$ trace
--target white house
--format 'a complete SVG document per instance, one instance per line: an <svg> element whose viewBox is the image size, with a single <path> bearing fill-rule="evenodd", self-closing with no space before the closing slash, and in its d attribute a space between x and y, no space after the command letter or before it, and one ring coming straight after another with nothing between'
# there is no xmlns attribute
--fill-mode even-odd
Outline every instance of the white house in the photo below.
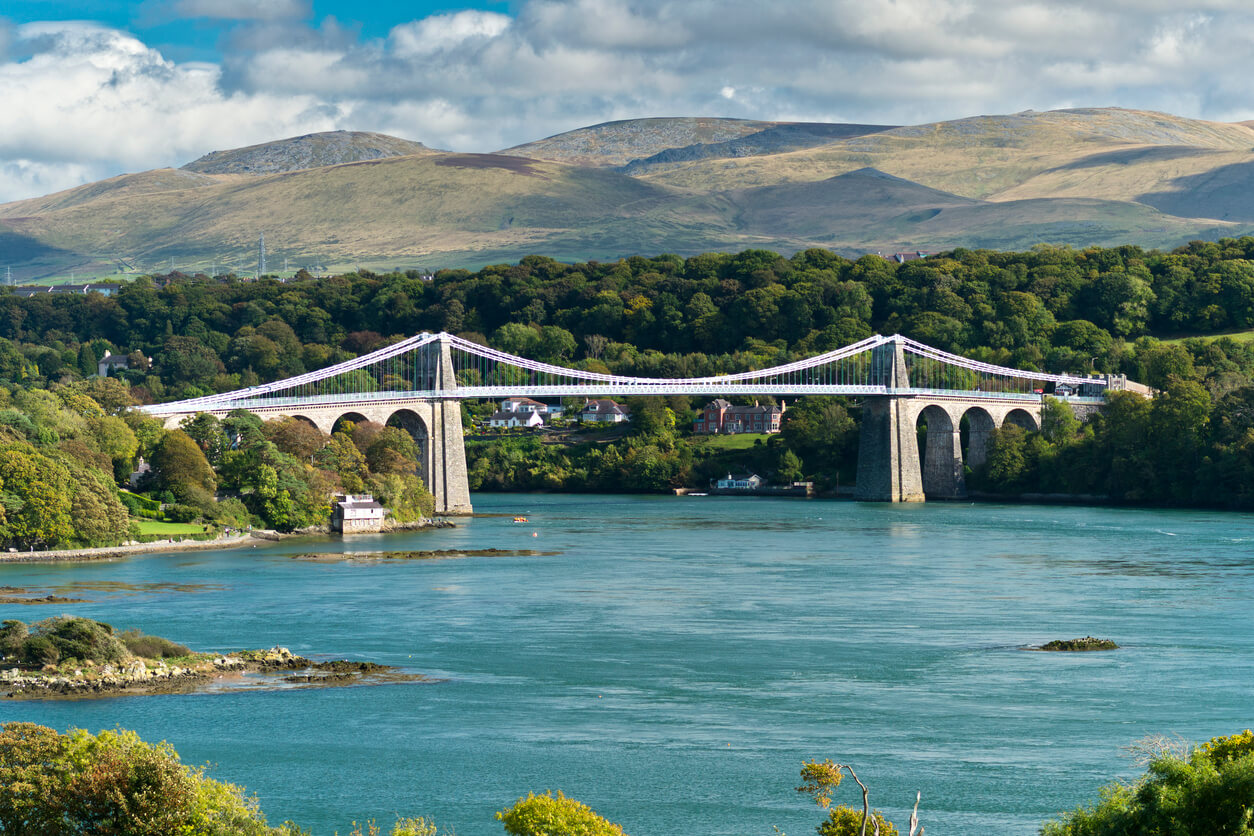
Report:
<svg viewBox="0 0 1254 836"><path fill-rule="evenodd" d="M588 401L580 415L581 421L588 423L618 423L630 421L630 410L625 406L617 403L610 399L597 399Z"/></svg>
<svg viewBox="0 0 1254 836"><path fill-rule="evenodd" d="M343 534L379 532L387 510L369 494L357 495L348 494L337 500L333 509L331 526L333 530Z"/></svg>
<svg viewBox="0 0 1254 836"><path fill-rule="evenodd" d="M489 419L489 426L496 428L535 427L543 425L544 421L541 413L529 410L511 411L500 410L492 414Z"/></svg>
<svg viewBox="0 0 1254 836"><path fill-rule="evenodd" d="M107 377L111 373L116 371L129 369L129 359L127 355L113 355L110 350L106 349L102 358L98 361L97 372L100 377Z"/></svg>
<svg viewBox="0 0 1254 836"><path fill-rule="evenodd" d="M744 490L753 490L762 487L765 482L761 477L755 474L741 474L733 475L729 473L726 477L717 481L716 486L719 489Z"/></svg>
<svg viewBox="0 0 1254 836"><path fill-rule="evenodd" d="M514 397L503 400L500 405L500 412L537 412L542 413L547 411L546 404L526 397Z"/></svg>

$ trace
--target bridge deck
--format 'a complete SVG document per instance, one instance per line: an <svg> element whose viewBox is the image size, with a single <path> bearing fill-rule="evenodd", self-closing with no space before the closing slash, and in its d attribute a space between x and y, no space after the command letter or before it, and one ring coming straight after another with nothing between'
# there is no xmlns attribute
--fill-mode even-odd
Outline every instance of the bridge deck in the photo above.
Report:
<svg viewBox="0 0 1254 836"><path fill-rule="evenodd" d="M578 397L700 395L719 396L789 396L822 395L859 397L890 395L897 397L929 396L955 400L1040 402L1042 394L918 388L890 388L883 386L802 385L765 386L757 385L700 386L688 385L663 386L659 385L599 387L567 386L463 387L453 390L440 390L350 393L312 397L269 397L234 400L217 407L207 405L199 411L228 411L232 409L278 409L296 407L312 409L381 402L402 404L411 401L428 402L438 400L494 400L512 397ZM186 414L188 407L175 403L144 406L142 410L154 415ZM1080 404L1101 404L1103 397L1059 396L1059 400Z"/></svg>

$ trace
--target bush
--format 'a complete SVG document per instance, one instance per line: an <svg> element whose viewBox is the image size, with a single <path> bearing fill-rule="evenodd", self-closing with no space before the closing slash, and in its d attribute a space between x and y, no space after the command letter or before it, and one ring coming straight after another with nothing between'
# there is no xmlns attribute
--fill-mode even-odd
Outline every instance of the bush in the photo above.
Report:
<svg viewBox="0 0 1254 836"><path fill-rule="evenodd" d="M20 653L24 642L28 636L27 626L19 620L5 620L0 625L0 657L6 657L16 655Z"/></svg>
<svg viewBox="0 0 1254 836"><path fill-rule="evenodd" d="M1099 802L1090 807L1080 807L1043 826L1043 836L1124 836L1128 834L1249 834L1251 821L1254 817L1254 734L1248 730L1240 734L1215 738L1189 752L1186 756L1164 749L1151 753L1147 773L1133 784L1114 783L1101 789Z"/></svg>
<svg viewBox="0 0 1254 836"><path fill-rule="evenodd" d="M56 665L61 657L60 650L45 636L33 636L27 638L21 647L20 659L25 664L41 667L45 665Z"/></svg>
<svg viewBox="0 0 1254 836"><path fill-rule="evenodd" d="M147 744L132 732L101 732L96 736L80 730L65 735L31 723L0 724L0 833L20 833L38 836L67 833L89 833L98 836L154 836L177 833L201 836L255 835L292 832L268 828L254 798L246 797L241 788L206 778L202 770L184 766L169 744Z"/></svg>
<svg viewBox="0 0 1254 836"><path fill-rule="evenodd" d="M100 663L118 663L129 655L121 641L113 635L113 630L110 625L85 618L66 616L61 616L41 621L31 627L34 637L47 639L59 652L60 657Z"/></svg>
<svg viewBox="0 0 1254 836"><path fill-rule="evenodd" d="M176 523L189 523L198 518L201 513L198 508L188 505L177 503L166 508L166 516L169 521Z"/></svg>
<svg viewBox="0 0 1254 836"><path fill-rule="evenodd" d="M568 799L559 790L555 798L550 792L539 796L532 794L518 800L511 808L497 813L497 819L503 822L505 831L512 836L623 836L623 828L604 819L585 805L573 799Z"/></svg>
<svg viewBox="0 0 1254 836"><path fill-rule="evenodd" d="M119 499L131 515L149 519L161 520L164 516L160 509L160 503L126 491L119 491Z"/></svg>
<svg viewBox="0 0 1254 836"><path fill-rule="evenodd" d="M863 811L846 805L840 805L831 809L827 820L818 825L817 832L822 836L860 836ZM867 833L874 832L874 826L871 822L872 818L878 823L880 836L898 836L898 831L892 823L884 819L880 811L874 809L868 818Z"/></svg>
<svg viewBox="0 0 1254 836"><path fill-rule="evenodd" d="M164 659L181 657L191 655L192 651L185 646L161 637L146 635L136 629L121 632L119 638L131 654L146 659Z"/></svg>

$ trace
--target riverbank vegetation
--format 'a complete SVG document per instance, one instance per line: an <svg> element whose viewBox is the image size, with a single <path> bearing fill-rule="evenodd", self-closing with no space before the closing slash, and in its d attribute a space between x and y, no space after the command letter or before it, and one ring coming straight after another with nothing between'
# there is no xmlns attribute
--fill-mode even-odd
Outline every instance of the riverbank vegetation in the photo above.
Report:
<svg viewBox="0 0 1254 836"><path fill-rule="evenodd" d="M1193 243L1167 253L1126 247L1076 249L1040 246L1024 253L958 250L902 263L871 255L852 260L824 250L808 250L787 258L765 251L629 258L613 263L563 264L539 255L477 271L441 270L431 282L416 273L355 273L318 279L303 273L290 282L182 275L135 280L111 296L0 295L0 381L15 403L33 390L80 386L107 417L119 417L129 404L200 395L294 375L372 350L422 330L444 330L527 357L591 370L645 376L694 376L768 367L837 347L876 333L897 333L982 361L1050 372L1121 372L1164 393L1151 404L1121 403L1097 421L1061 433L1002 431L1000 460L971 481L994 493L1069 493L1132 502L1254 506L1254 449L1248 439L1254 343L1230 335L1254 327L1254 237ZM781 481L802 476L827 489L852 482L859 415L856 403L806 398L788 405L782 434L738 451L718 450L687 431L700 399L671 398L634 405L633 428L618 440L522 440L509 436L474 439L469 447L472 483L477 489L616 490L654 491L677 486L701 487L725 470L753 470ZM154 489L171 495L165 515L295 529L322 517L328 485L371 489L415 513L422 502L412 480L376 459L363 468L346 444L367 458L369 443L351 433L319 439L315 457L299 429L252 432L249 449L234 457L235 424L224 422L227 450L213 425L187 431L210 464L198 472L186 444L127 419L142 456L176 475ZM13 544L125 537L108 521L92 530L10 535ZM87 380L105 350L132 358L117 380ZM117 509L87 488L74 492L100 516ZM127 451L99 449L120 478ZM46 437L15 426L19 443L48 446ZM205 499L211 481L228 503L213 509Z"/></svg>
<svg viewBox="0 0 1254 836"><path fill-rule="evenodd" d="M311 836L292 821L269 827L258 803L244 788L207 777L203 768L185 766L169 743L148 744L131 731L103 731L95 735L77 729L66 734L31 723L0 723L0 832L31 834L92 833L100 836L181 833L191 836ZM1068 812L1042 825L1042 836L1121 836L1125 834L1246 833L1254 810L1254 735L1249 730L1192 746L1168 739L1150 739L1135 747L1148 769L1137 780L1106 785L1095 803ZM798 791L811 796L828 815L815 829L822 836L855 836L874 822L882 836L900 831L869 803L869 790L847 765L812 760L803 765ZM585 836L622 836L625 830L562 792L541 794L529 794L496 814L506 833L515 836L578 834ZM391 836L436 836L444 831L425 818L401 818L386 832ZM830 805L846 770L863 791L861 805ZM353 825L352 835L383 836L383 828L371 822ZM906 833L920 833L917 798Z"/></svg>
<svg viewBox="0 0 1254 836"><path fill-rule="evenodd" d="M235 412L223 420L200 414L179 429L165 429L159 421L133 409L136 391L119 379L65 379L49 383L49 389L0 387L0 546L16 550L113 546L171 538L212 539L225 529L241 530L253 526L284 530L328 524L334 494L372 492L390 509L392 522L406 524L430 515L433 501L417 474L418 445L405 430L368 423L341 425L331 436L295 419L266 423L246 412ZM131 478L134 467L144 461L148 465Z"/></svg>

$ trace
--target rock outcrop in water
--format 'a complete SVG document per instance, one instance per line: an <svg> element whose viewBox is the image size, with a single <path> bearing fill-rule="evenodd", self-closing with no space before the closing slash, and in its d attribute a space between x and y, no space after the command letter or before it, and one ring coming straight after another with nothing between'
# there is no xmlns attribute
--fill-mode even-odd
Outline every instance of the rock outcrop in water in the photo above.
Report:
<svg viewBox="0 0 1254 836"><path fill-rule="evenodd" d="M1118 649L1118 645L1114 641L1107 639L1100 639L1090 636L1067 640L1053 640L1040 647L1040 651L1063 652L1082 652Z"/></svg>

